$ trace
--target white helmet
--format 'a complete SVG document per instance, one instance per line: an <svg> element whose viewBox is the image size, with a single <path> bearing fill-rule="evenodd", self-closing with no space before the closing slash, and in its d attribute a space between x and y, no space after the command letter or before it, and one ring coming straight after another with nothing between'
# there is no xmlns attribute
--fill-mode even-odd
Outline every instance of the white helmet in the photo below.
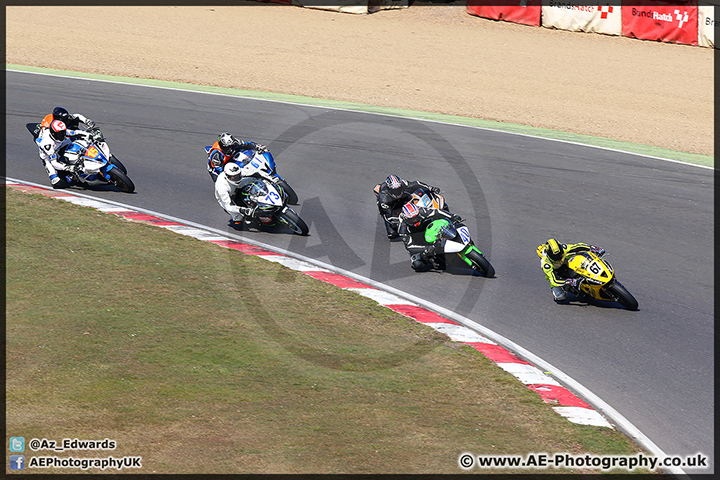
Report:
<svg viewBox="0 0 720 480"><path fill-rule="evenodd" d="M242 177L242 169L237 163L233 162L228 162L225 166L223 170L228 180L232 184L238 184Z"/></svg>

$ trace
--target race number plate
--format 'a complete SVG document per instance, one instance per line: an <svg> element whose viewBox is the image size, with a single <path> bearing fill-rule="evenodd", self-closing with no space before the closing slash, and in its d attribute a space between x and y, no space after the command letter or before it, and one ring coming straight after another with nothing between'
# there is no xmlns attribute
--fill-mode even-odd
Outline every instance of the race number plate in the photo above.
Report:
<svg viewBox="0 0 720 480"><path fill-rule="evenodd" d="M463 226L457 229L460 236L462 240L465 244L469 243L471 239L468 228L465 226Z"/></svg>

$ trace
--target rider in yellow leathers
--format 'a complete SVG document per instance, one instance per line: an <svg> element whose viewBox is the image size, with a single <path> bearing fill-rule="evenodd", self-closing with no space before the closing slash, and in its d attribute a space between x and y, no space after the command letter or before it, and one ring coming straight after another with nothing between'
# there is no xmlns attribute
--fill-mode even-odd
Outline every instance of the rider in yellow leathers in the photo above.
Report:
<svg viewBox="0 0 720 480"><path fill-rule="evenodd" d="M573 254L586 251L590 251L601 257L606 253L603 248L583 243L571 244L564 244L555 239L549 239L547 242L538 246L536 251L541 260L541 267L546 276L546 278L550 284L553 297L556 302L563 302L567 299L566 285L578 288L582 279L578 278L568 278L570 273L566 260L570 258Z"/></svg>

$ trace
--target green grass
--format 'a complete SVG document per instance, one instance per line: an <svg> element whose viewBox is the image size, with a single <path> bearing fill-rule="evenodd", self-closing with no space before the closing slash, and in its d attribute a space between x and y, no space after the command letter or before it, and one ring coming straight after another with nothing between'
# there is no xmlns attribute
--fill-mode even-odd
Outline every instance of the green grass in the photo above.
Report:
<svg viewBox="0 0 720 480"><path fill-rule="evenodd" d="M144 224L37 195L6 189L6 246L7 436L60 440L67 438L117 440L117 449L109 452L26 452L27 457L41 454L81 458L142 456L143 470L123 470L131 473L463 473L457 462L460 454L526 454L532 452L632 454L641 450L625 436L611 429L573 424L557 414L536 395L477 351L360 296L267 261ZM544 470L494 470L499 473L538 473ZM35 470L35 473L76 472L76 470Z"/></svg>

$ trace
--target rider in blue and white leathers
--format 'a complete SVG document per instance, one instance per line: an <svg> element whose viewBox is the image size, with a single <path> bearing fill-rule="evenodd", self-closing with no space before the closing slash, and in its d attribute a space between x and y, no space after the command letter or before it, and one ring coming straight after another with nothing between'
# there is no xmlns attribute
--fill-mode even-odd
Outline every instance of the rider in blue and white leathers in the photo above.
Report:
<svg viewBox="0 0 720 480"><path fill-rule="evenodd" d="M58 171L74 171L76 166L67 161L64 156L64 151L74 142L68 137L83 135L89 135L89 133L82 130L68 130L64 122L55 119L47 128L42 128L38 137L35 141L39 149L39 156L42 161L47 173L54 188L60 188L66 184L58 174Z"/></svg>

